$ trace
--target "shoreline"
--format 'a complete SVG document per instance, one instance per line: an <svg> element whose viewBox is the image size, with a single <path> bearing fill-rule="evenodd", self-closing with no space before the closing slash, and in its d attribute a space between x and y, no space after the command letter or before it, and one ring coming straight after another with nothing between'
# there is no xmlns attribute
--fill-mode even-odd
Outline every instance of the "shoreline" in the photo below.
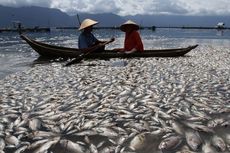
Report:
<svg viewBox="0 0 230 153"><path fill-rule="evenodd" d="M157 29L166 28L171 29L169 28L176 29L205 29L209 30L213 29L220 30L229 30L230 28L230 27L224 27L220 28L216 27L207 27L197 26L193 27L187 26L147 26L143 27L140 27L140 29L147 29L155 31ZM49 32L56 29L57 30L76 30L80 27L51 27L53 28L48 27L38 28L40 27L37 27L33 28L23 28L22 27L21 32ZM5 28L1 28L0 31L0 33L11 32L20 32L20 30L18 29ZM94 27L94 29L115 29L119 30L119 27L115 27L117 26L113 27Z"/></svg>

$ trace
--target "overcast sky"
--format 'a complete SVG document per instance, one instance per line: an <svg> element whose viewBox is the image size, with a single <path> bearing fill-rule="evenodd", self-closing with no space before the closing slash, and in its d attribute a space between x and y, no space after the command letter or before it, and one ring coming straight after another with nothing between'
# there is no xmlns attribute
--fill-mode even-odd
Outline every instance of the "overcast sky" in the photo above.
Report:
<svg viewBox="0 0 230 153"><path fill-rule="evenodd" d="M122 15L151 14L174 14L179 15L177 14L192 15L230 15L230 0L0 0L0 5L7 6L16 6L14 7L23 6L39 6L53 8L57 8L67 13L72 15L76 14L80 12L95 13L102 13L109 12Z"/></svg>

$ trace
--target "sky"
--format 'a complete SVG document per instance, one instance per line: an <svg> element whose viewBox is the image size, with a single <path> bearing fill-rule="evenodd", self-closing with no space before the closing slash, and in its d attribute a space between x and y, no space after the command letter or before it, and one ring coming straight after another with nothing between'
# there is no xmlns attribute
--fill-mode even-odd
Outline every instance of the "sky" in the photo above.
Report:
<svg viewBox="0 0 230 153"><path fill-rule="evenodd" d="M139 14L146 15L144 14L154 15L158 14L187 15L196 15L200 16L209 15L219 15L223 16L230 15L230 0L0 0L0 5L7 6L19 7L24 6L38 6L52 8L56 8L62 10L70 15L74 15L78 13L112 13L123 16L130 15L135 15Z"/></svg>

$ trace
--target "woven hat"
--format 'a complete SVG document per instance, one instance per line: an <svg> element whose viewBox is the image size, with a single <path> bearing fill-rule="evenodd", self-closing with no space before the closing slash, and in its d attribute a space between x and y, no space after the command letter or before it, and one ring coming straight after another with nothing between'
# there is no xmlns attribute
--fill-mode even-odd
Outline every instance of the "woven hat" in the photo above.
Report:
<svg viewBox="0 0 230 153"><path fill-rule="evenodd" d="M138 30L139 29L139 25L138 25L134 22L130 20L127 21L120 26L120 29L125 32L126 31L126 27L129 27L133 29L134 30Z"/></svg>
<svg viewBox="0 0 230 153"><path fill-rule="evenodd" d="M86 28L90 26L92 26L98 24L98 22L90 19L85 19L81 24L80 28L77 30L81 30Z"/></svg>

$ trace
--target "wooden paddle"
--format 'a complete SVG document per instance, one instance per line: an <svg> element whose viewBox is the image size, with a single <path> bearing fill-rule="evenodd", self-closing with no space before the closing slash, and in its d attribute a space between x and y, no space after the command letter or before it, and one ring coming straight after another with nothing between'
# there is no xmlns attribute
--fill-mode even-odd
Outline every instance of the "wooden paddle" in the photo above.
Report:
<svg viewBox="0 0 230 153"><path fill-rule="evenodd" d="M78 63L82 61L85 57L87 55L103 46L110 43L114 41L114 38L112 38L112 39L103 43L101 43L91 48L86 51L84 51L86 52L81 54L73 60L67 63L65 66L70 66L70 65Z"/></svg>

